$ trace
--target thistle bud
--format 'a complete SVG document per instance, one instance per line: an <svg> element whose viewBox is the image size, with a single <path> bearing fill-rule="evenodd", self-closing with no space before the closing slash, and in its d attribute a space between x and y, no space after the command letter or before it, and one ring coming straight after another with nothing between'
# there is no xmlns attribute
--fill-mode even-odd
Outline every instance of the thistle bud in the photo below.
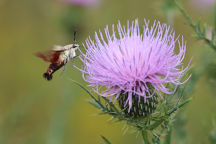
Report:
<svg viewBox="0 0 216 144"><path fill-rule="evenodd" d="M132 117L137 118L146 117L150 114L153 113L157 106L158 102L158 96L156 94L154 95L150 98L146 99L137 95L133 95L132 98L132 106L130 110L129 107L128 102L125 106L125 102L127 99L127 94L121 94L119 98L118 99L118 103L120 108L124 113L127 117Z"/></svg>

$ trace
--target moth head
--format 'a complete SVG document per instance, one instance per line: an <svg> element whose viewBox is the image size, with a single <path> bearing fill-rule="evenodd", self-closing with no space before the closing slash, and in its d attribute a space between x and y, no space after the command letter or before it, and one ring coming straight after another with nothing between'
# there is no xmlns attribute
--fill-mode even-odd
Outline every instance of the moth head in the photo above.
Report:
<svg viewBox="0 0 216 144"><path fill-rule="evenodd" d="M71 44L64 46L64 49L68 50L69 49L74 49L75 50L79 48L79 45L77 44Z"/></svg>
<svg viewBox="0 0 216 144"><path fill-rule="evenodd" d="M77 44L72 44L72 48L76 50L77 49L79 48L79 45Z"/></svg>

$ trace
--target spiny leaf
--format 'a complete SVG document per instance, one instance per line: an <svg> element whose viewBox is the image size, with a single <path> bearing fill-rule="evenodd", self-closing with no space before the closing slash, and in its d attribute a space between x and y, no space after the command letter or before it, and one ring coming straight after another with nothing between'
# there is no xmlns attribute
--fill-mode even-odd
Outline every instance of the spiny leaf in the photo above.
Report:
<svg viewBox="0 0 216 144"><path fill-rule="evenodd" d="M197 33L198 33L202 32L200 30L201 20L199 19L196 25L196 29Z"/></svg>
<svg viewBox="0 0 216 144"><path fill-rule="evenodd" d="M215 31L213 30L211 34L213 34L211 36L211 40L214 41L215 39Z"/></svg>
<svg viewBox="0 0 216 144"><path fill-rule="evenodd" d="M195 24L193 22L184 10L177 2L175 2L176 6L183 15L188 23L193 27L195 27Z"/></svg>
<svg viewBox="0 0 216 144"><path fill-rule="evenodd" d="M214 43L214 39L209 40L206 36L205 31L204 29L202 33L201 30L200 25L200 21L199 20L197 24L194 24L194 23L182 7L175 1L176 6L180 12L181 12L188 24L190 24L190 25L196 33L196 37L197 39L204 40L206 43L207 44L212 48L215 50L216 50L216 45ZM212 30L212 31L216 31L214 30L216 29Z"/></svg>
<svg viewBox="0 0 216 144"><path fill-rule="evenodd" d="M148 138L148 132L146 130L142 130L142 136L145 144L150 144L150 142Z"/></svg>
<svg viewBox="0 0 216 144"><path fill-rule="evenodd" d="M166 137L165 138L164 144L171 144L171 137L172 129L170 129L167 133Z"/></svg>
<svg viewBox="0 0 216 144"><path fill-rule="evenodd" d="M79 86L90 95L93 100L99 105L100 105L101 108L104 108L103 104L98 100L97 100L93 94L81 84L78 82L70 79L72 82Z"/></svg>
<svg viewBox="0 0 216 144"><path fill-rule="evenodd" d="M189 98L183 102L172 109L168 114L168 116L169 116L177 110L182 107L186 104L190 102L192 99L193 98Z"/></svg>
<svg viewBox="0 0 216 144"><path fill-rule="evenodd" d="M193 99L191 97L189 98L180 104L179 103L178 108L180 108L184 106L184 105L188 103Z"/></svg>
<svg viewBox="0 0 216 144"><path fill-rule="evenodd" d="M111 144L111 142L105 137L101 135L102 139L104 140L105 144Z"/></svg>
<svg viewBox="0 0 216 144"><path fill-rule="evenodd" d="M87 89L81 84L78 82L71 79L70 79L72 82L79 86L85 91L95 100L96 100L95 96Z"/></svg>
<svg viewBox="0 0 216 144"><path fill-rule="evenodd" d="M161 124L162 124L165 119L163 118L161 118L161 119L157 121L151 125L150 124L149 130L153 130L159 126Z"/></svg>
<svg viewBox="0 0 216 144"><path fill-rule="evenodd" d="M180 104L174 107L170 112L166 113L166 115L162 117L157 121L148 127L149 130L154 130L155 129L165 121L169 116L180 108L184 106L185 104L189 103L192 99L193 98L189 98Z"/></svg>
<svg viewBox="0 0 216 144"><path fill-rule="evenodd" d="M207 27L208 26L204 25L203 30L203 32L202 32L205 38L206 36Z"/></svg>
<svg viewBox="0 0 216 144"><path fill-rule="evenodd" d="M87 101L95 107L99 109L102 109L102 107L98 104L90 100Z"/></svg>
<svg viewBox="0 0 216 144"><path fill-rule="evenodd" d="M119 111L112 102L110 102L107 98L103 97L103 98L109 105L111 109L118 113L119 113Z"/></svg>
<svg viewBox="0 0 216 144"><path fill-rule="evenodd" d="M186 85L183 85L185 86L181 89L180 94L181 92L180 96L177 97L179 97L176 104L177 106L178 104L184 95L183 95Z"/></svg>

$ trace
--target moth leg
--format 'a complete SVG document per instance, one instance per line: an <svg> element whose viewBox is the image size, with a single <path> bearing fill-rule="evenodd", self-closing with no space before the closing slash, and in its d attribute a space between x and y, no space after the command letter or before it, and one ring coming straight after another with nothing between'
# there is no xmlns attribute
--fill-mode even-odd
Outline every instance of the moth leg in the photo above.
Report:
<svg viewBox="0 0 216 144"><path fill-rule="evenodd" d="M72 66L74 66L75 62L74 64L74 59L77 58L79 58L80 55L77 55L73 57L71 61L72 61Z"/></svg>
<svg viewBox="0 0 216 144"><path fill-rule="evenodd" d="M74 63L75 65L73 58L72 60L72 66L74 66Z"/></svg>
<svg viewBox="0 0 216 144"><path fill-rule="evenodd" d="M66 58L66 60L64 62L64 66L62 67L64 67L62 71L60 73L61 76L65 70L66 64L68 61L68 57L65 53L64 55Z"/></svg>
<svg viewBox="0 0 216 144"><path fill-rule="evenodd" d="M59 75L61 76L65 70L65 65L64 65L62 70Z"/></svg>
<svg viewBox="0 0 216 144"><path fill-rule="evenodd" d="M72 58L77 58L81 55L77 55Z"/></svg>

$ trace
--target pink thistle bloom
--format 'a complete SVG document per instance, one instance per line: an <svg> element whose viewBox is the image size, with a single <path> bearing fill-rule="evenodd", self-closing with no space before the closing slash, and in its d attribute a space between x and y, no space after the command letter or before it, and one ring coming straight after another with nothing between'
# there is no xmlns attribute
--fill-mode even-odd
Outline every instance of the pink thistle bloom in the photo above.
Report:
<svg viewBox="0 0 216 144"><path fill-rule="evenodd" d="M91 6L98 5L101 0L61 0L68 3L72 5L83 6Z"/></svg>
<svg viewBox="0 0 216 144"><path fill-rule="evenodd" d="M181 41L175 38L175 32L170 27L165 24L161 24L155 20L153 26L149 27L149 21L143 20L146 22L143 26L143 32L140 32L138 20L134 20L131 25L123 26L119 22L117 26L118 36L115 32L115 25L112 25L112 34L109 33L108 25L105 29L106 40L100 30L99 35L95 32L95 42L89 37L84 45L87 54L81 52L82 56L81 59L84 64L84 68L80 69L82 72L84 80L89 83L89 86L94 87L93 90L100 95L106 97L110 97L110 100L117 100L121 94L127 94L127 98L124 105L129 104L129 111L132 105L132 97L134 96L143 97L145 100L152 97L156 93L162 97L160 93L171 94L176 90L165 87L166 84L172 84L176 86L183 84L180 79L188 68L189 64L185 69L182 62L185 56L186 44L183 39ZM179 51L175 54L175 47Z"/></svg>
<svg viewBox="0 0 216 144"><path fill-rule="evenodd" d="M215 0L191 0L190 3L190 4L192 8L195 8L200 11L201 10L205 11L208 10L212 10L213 9L215 4L216 4Z"/></svg>

